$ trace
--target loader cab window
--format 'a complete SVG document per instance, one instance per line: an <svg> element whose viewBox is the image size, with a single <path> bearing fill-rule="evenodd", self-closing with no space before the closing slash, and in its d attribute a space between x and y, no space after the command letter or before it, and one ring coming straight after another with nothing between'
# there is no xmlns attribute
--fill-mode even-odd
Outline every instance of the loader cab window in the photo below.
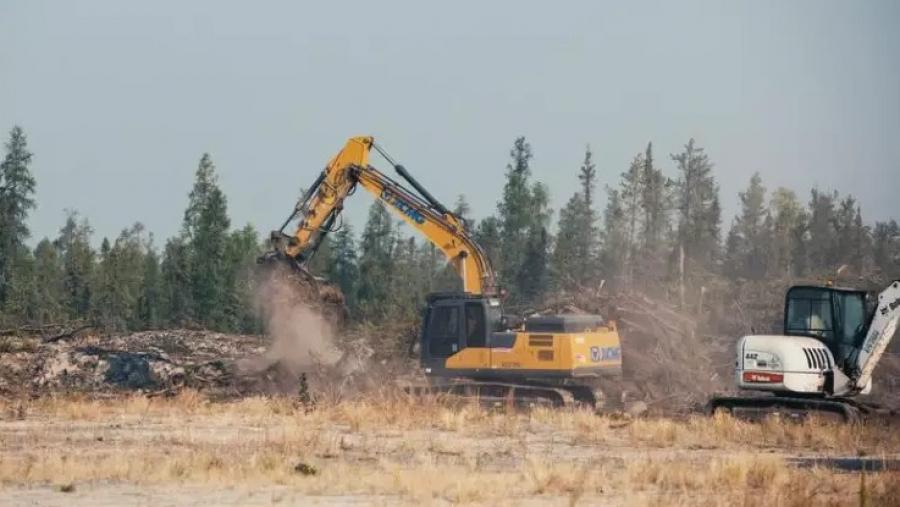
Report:
<svg viewBox="0 0 900 507"><path fill-rule="evenodd" d="M811 287L797 287L788 291L785 319L785 333L789 335L813 336L820 339L827 345L839 362L850 355L854 348L858 347L866 332L867 315L865 293L861 292Z"/></svg>
<svg viewBox="0 0 900 507"><path fill-rule="evenodd" d="M459 305L449 305L445 306L434 306L429 313L429 320L427 330L427 339L429 346L429 352L432 357L448 357L459 351L460 325L460 309Z"/></svg>
<svg viewBox="0 0 900 507"><path fill-rule="evenodd" d="M465 303L466 329L466 347L485 347L486 343L486 331L485 312L484 305L480 303Z"/></svg>
<svg viewBox="0 0 900 507"><path fill-rule="evenodd" d="M836 323L835 325L838 343L844 347L855 347L860 345L866 331L867 316L864 293L852 292L834 292L834 311Z"/></svg>
<svg viewBox="0 0 900 507"><path fill-rule="evenodd" d="M788 293L785 317L785 334L792 335L812 336L829 342L834 339L832 305L828 290L812 288L792 288Z"/></svg>

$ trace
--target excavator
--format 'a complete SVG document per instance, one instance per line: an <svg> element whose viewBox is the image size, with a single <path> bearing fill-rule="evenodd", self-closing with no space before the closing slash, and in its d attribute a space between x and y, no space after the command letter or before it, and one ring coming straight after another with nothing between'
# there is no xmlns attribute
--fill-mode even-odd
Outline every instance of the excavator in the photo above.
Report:
<svg viewBox="0 0 900 507"><path fill-rule="evenodd" d="M836 287L830 282L823 285L805 285L790 287L785 296L783 331L781 335L748 335L738 340L735 367L735 377L738 388L750 393L742 396L718 396L711 399L708 407L711 412L724 411L743 418L755 419L772 413L798 419L813 414L836 417L847 422L857 421L873 412L872 406L859 402L855 397L871 393L873 372L895 334L900 316L900 279L892 282L873 299L863 290Z"/></svg>
<svg viewBox="0 0 900 507"><path fill-rule="evenodd" d="M616 323L596 315L534 315L521 319L505 315L502 306L504 292L499 286L489 258L470 232L464 219L446 208L369 136L349 138L305 192L279 230L273 231L270 238L272 249L260 261L287 264L304 279L314 281L308 270L308 263L327 234L333 231L347 199L361 186L442 251L461 280L462 290L429 294L426 298L420 337L420 364L429 384L426 391L476 398L487 403L512 402L518 405L543 405L596 404L603 377L621 375L622 360L621 345ZM370 165L369 156L373 149L387 161L409 188ZM296 220L292 234L284 231Z"/></svg>

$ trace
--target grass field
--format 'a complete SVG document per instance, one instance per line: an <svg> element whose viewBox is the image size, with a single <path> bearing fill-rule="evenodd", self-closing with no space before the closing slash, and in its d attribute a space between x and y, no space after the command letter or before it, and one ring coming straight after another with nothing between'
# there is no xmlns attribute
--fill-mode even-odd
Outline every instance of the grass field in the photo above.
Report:
<svg viewBox="0 0 900 507"><path fill-rule="evenodd" d="M412 399L393 391L378 393L365 401L319 402L313 409L286 398L249 398L233 402L212 402L189 390L173 398L124 397L97 399L66 397L0 401L0 503L65 505L189 503L242 504L294 503L556 505L813 505L887 505L900 503L900 474L893 472L859 474L788 465L786 458L801 456L894 456L900 453L900 435L885 425L847 426L814 421L746 423L725 416L678 419L599 416L588 411L536 409L529 412L484 409L473 405L452 406L433 399Z"/></svg>

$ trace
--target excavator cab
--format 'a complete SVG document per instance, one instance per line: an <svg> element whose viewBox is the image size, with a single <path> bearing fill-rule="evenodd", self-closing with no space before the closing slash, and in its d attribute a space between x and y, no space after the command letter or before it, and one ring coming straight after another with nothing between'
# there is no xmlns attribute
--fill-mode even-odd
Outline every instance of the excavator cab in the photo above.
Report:
<svg viewBox="0 0 900 507"><path fill-rule="evenodd" d="M862 291L824 286L796 286L789 289L786 296L784 318L784 335L815 337L828 347L839 364L846 360L854 350L859 348L866 335L869 313L866 308L866 292Z"/></svg>
<svg viewBox="0 0 900 507"><path fill-rule="evenodd" d="M488 348L492 334L502 330L503 318L499 300L462 292L431 293L427 299L427 306L424 313L421 342L422 361L425 366L441 366L447 358L468 347Z"/></svg>

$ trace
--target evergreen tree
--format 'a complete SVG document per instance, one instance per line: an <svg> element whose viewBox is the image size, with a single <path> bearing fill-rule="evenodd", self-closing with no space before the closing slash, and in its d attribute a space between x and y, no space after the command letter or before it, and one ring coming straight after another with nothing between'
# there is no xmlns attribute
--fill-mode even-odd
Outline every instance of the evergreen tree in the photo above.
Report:
<svg viewBox="0 0 900 507"><path fill-rule="evenodd" d="M95 304L93 314L97 322L108 329L117 331L139 329L143 327L139 309L139 302L142 294L145 257L150 241L146 238L143 224L136 223L130 228L123 230L112 245L105 237L101 247L100 262L95 279L95 287L91 290L95 295Z"/></svg>
<svg viewBox="0 0 900 507"><path fill-rule="evenodd" d="M593 210L594 201L594 191L596 184L596 167L593 161L593 154L588 144L585 150L585 157L578 175L581 186L582 197L587 209Z"/></svg>
<svg viewBox="0 0 900 507"><path fill-rule="evenodd" d="M811 199L809 205L809 219L808 223L809 243L809 267L816 273L830 272L837 268L838 256L834 225L835 217L835 204L839 199L837 191L830 194L821 192L814 188L811 192Z"/></svg>
<svg viewBox="0 0 900 507"><path fill-rule="evenodd" d="M91 304L91 282L93 275L96 255L90 244L90 240L93 230L85 219L79 220L77 212L69 211L64 225L60 230L56 245L61 252L63 268L64 304L69 319L75 319L84 318L89 315Z"/></svg>
<svg viewBox="0 0 900 507"><path fill-rule="evenodd" d="M718 194L718 187L712 173L712 165L702 148L695 146L695 141L691 138L681 153L672 155L672 159L676 162L680 174L675 183L675 195L678 213L677 239L680 246L684 248L686 259L710 270L718 255L720 235L721 209Z"/></svg>
<svg viewBox="0 0 900 507"><path fill-rule="evenodd" d="M900 278L900 225L892 219L886 222L876 222L873 232L873 262L876 268L880 270L887 278L894 279Z"/></svg>
<svg viewBox="0 0 900 507"><path fill-rule="evenodd" d="M531 146L522 136L515 140L510 154L511 160L506 169L506 180L501 201L498 204L498 215L495 222L486 219L475 236L480 239L488 239L488 233L499 232L499 241L494 244L486 244L487 255L491 256L498 273L501 285L513 287L512 293L513 301L517 298L523 298L522 293L530 290L519 283L530 278L529 272L535 268L535 263L547 260L547 252L538 255L539 245L543 244L546 250L550 240L547 230L550 219L549 198L546 187L539 182L530 182L530 162L532 158ZM539 268L538 276L545 276L547 269L546 264ZM526 266L526 254L530 251L531 255Z"/></svg>
<svg viewBox="0 0 900 507"><path fill-rule="evenodd" d="M848 264L858 276L868 270L871 247L870 230L862 221L861 210L856 201L851 195L841 200L835 212L835 216L833 221L835 245L835 260L837 265Z"/></svg>
<svg viewBox="0 0 900 507"><path fill-rule="evenodd" d="M49 239L45 238L36 245L34 253L34 269L33 274L34 296L32 318L37 324L57 323L62 321L65 315L62 298L64 292L62 263L57 249Z"/></svg>
<svg viewBox="0 0 900 507"><path fill-rule="evenodd" d="M641 226L640 219L642 214L641 205L644 192L643 187L642 173L644 165L643 154L636 154L627 171L621 174L619 197L624 215L625 237L626 246L625 257L625 266L628 278L633 278L634 259L636 254L637 236Z"/></svg>
<svg viewBox="0 0 900 507"><path fill-rule="evenodd" d="M502 225L500 220L494 216L490 216L479 222L474 234L475 240L482 248L496 271L500 264L500 253L502 246L502 241L500 232ZM498 271L497 276L501 275Z"/></svg>
<svg viewBox="0 0 900 507"><path fill-rule="evenodd" d="M589 215L583 193L577 192L570 199L560 212L559 226L552 258L552 270L554 281L554 285L566 290L574 290L583 285L588 281L590 271L594 265L590 242L591 234L591 225L588 221Z"/></svg>
<svg viewBox="0 0 900 507"><path fill-rule="evenodd" d="M112 247L108 239L104 236L99 252L99 263L94 273L91 290L93 294L91 315L94 322L107 328L124 327L124 322L116 322L117 315L114 306L116 302L115 284L113 264Z"/></svg>
<svg viewBox="0 0 900 507"><path fill-rule="evenodd" d="M198 322L207 327L217 329L225 325L225 308L228 291L227 269L225 257L230 221L227 215L227 204L225 196L218 185L215 168L208 154L204 154L199 163L184 220L184 230L190 242L190 284L193 291L193 309Z"/></svg>
<svg viewBox="0 0 900 507"><path fill-rule="evenodd" d="M741 210L733 225L732 230L729 234L726 259L726 270L736 276L753 279L762 279L766 274L767 268L766 263L771 246L767 240L770 236L767 227L767 211L765 203L765 190L759 173L754 173L749 182L747 189L739 194Z"/></svg>
<svg viewBox="0 0 900 507"><path fill-rule="evenodd" d="M769 206L769 212L773 217L771 252L772 256L769 266L770 271L776 276L790 277L803 275L805 268L805 254L804 250L806 222L807 218L806 213L793 191L783 188L778 188L773 192Z"/></svg>
<svg viewBox="0 0 900 507"><path fill-rule="evenodd" d="M9 260L10 275L6 282L7 286L6 300L0 306L0 322L5 326L15 326L37 322L37 311L40 304L37 297L35 283L35 262L31 251L21 244Z"/></svg>
<svg viewBox="0 0 900 507"><path fill-rule="evenodd" d="M476 224L474 219L472 216L472 212L471 207L463 194L459 194L452 210L455 215L462 218L469 229L474 229Z"/></svg>
<svg viewBox="0 0 900 507"><path fill-rule="evenodd" d="M228 330L249 333L261 331L261 324L253 310L254 298L256 283L255 273L256 259L261 253L258 233L252 225L248 224L241 229L231 232L227 241L225 257L225 264L226 268L225 319L221 327Z"/></svg>
<svg viewBox="0 0 900 507"><path fill-rule="evenodd" d="M149 244L144 259L140 287L137 304L137 320L139 329L156 329L162 326L163 307L162 302L163 296L162 277L160 271L160 261L159 256L153 246Z"/></svg>
<svg viewBox="0 0 900 507"><path fill-rule="evenodd" d="M0 307L8 299L13 275L13 268L16 263L16 256L28 249L23 249L25 241L30 235L26 222L29 211L35 207L34 195L36 182L29 169L33 155L28 150L26 137L21 127L16 126L11 129L9 140L5 145L6 154L0 166Z"/></svg>
<svg viewBox="0 0 900 507"><path fill-rule="evenodd" d="M162 288L162 318L167 326L183 327L194 323L193 298L193 291L191 283L191 259L189 247L182 237L176 237L168 240L165 246L161 266Z"/></svg>
<svg viewBox="0 0 900 507"><path fill-rule="evenodd" d="M347 304L350 308L356 308L357 285L359 277L359 268L355 243L352 229L350 225L345 223L343 227L335 234L332 250L331 262L327 270L327 278L337 284L345 296Z"/></svg>
<svg viewBox="0 0 900 507"><path fill-rule="evenodd" d="M387 313L396 321L409 321L415 319L419 307L425 295L421 277L422 273L418 271L417 247L414 237L400 238L399 229L395 228L394 250L392 270L393 274L389 282L390 308Z"/></svg>
<svg viewBox="0 0 900 507"><path fill-rule="evenodd" d="M662 249L665 236L669 228L670 188L670 183L660 170L654 166L652 150L652 143L648 143L643 159L643 166L641 176L641 197L642 223L643 227L641 241L644 258L649 260L657 257Z"/></svg>
<svg viewBox="0 0 900 507"><path fill-rule="evenodd" d="M592 207L593 193L596 172L591 159L592 155L588 147L578 176L581 183L581 190L573 195L567 204L560 212L559 228L552 259L552 272L557 286L570 291L594 282L596 277L597 241L596 215Z"/></svg>
<svg viewBox="0 0 900 507"><path fill-rule="evenodd" d="M518 137L510 153L511 161L507 166L505 184L502 198L498 205L500 228L499 268L501 280L505 283L514 283L522 265L527 237L534 218L530 216L532 195L530 184L530 161L532 157L531 145L523 137Z"/></svg>
<svg viewBox="0 0 900 507"><path fill-rule="evenodd" d="M605 276L615 284L620 284L628 248L626 219L624 210L622 206L619 191L611 188L607 187L607 203L604 213L604 224L601 263Z"/></svg>
<svg viewBox="0 0 900 507"><path fill-rule="evenodd" d="M545 228L539 224L535 224L529 232L527 239L522 265L519 271L516 283L519 292L516 299L524 303L532 305L538 303L545 292L548 284L548 258L549 238Z"/></svg>
<svg viewBox="0 0 900 507"><path fill-rule="evenodd" d="M395 232L395 225L385 205L381 201L377 201L370 207L368 219L362 234L361 243L361 259L359 265L360 272L357 299L363 318L379 321L388 316L391 305L391 295L388 289L394 274Z"/></svg>

